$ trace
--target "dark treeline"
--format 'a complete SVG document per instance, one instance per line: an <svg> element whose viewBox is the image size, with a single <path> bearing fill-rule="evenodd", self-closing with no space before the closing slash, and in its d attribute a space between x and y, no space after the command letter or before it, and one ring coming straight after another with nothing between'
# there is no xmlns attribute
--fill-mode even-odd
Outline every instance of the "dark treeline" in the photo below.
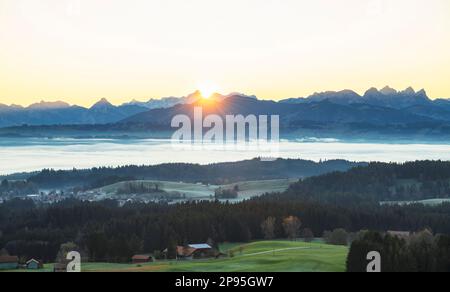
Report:
<svg viewBox="0 0 450 292"><path fill-rule="evenodd" d="M2 180L0 183L0 196L20 196L25 195L34 194L38 192L38 188L37 187L34 183L27 181L23 180L15 181Z"/></svg>
<svg viewBox="0 0 450 292"><path fill-rule="evenodd" d="M405 238L393 236L389 234L382 234L378 232L363 232L352 244L347 261L347 271L352 272L367 272L367 263L366 258L369 252L375 251L380 253L381 259L381 265L380 267L382 272L450 272L450 237L446 235L433 235L428 229Z"/></svg>
<svg viewBox="0 0 450 292"><path fill-rule="evenodd" d="M365 167L357 167L346 172L335 172L316 177L312 177L304 180L291 186L284 196L285 199L309 198L315 201L321 201L344 205L365 203L370 202L412 200L421 200L435 198L450 198L450 162L434 161L420 161L401 164L372 163Z"/></svg>
<svg viewBox="0 0 450 292"><path fill-rule="evenodd" d="M306 177L323 174L333 171L345 171L353 167L366 164L362 163L355 163L339 160L335 160L316 163L312 161L300 160L287 160L281 159L270 162L265 162L258 159L246 161L206 165L188 164L165 164L153 166L127 166L115 168L94 168L87 170L57 171L53 170L45 170L28 178L28 181L33 183L42 188L58 188L80 186L101 186L102 183L117 182L117 178L131 177L140 180L151 180L180 181L194 183L201 182L207 184L226 184L236 182L254 180L263 180Z"/></svg>
<svg viewBox="0 0 450 292"><path fill-rule="evenodd" d="M136 181L134 182L126 182L117 190L117 194L162 194L166 193L165 191L160 189L160 185L157 183L151 184L147 184L143 182Z"/></svg>
<svg viewBox="0 0 450 292"><path fill-rule="evenodd" d="M156 204L130 204L120 208L114 200L94 203L69 200L47 207L37 207L30 201L13 200L0 205L0 249L4 248L11 254L18 255L22 258L36 257L48 262L54 261L60 245L69 242L74 242L91 261L127 262L134 253L151 253L182 244L212 241L217 242L245 242L264 239L265 235L260 226L269 217L275 217L274 238L286 238L283 227L283 220L288 216L295 216L301 219L302 228L309 228L314 236L321 236L325 231L340 228L353 232L366 229L375 230L408 230L415 231L430 227L434 232L450 234L450 205L443 205L439 207L427 207L419 205L403 206L351 206L345 207L307 201L292 201L264 198L247 201L237 204L225 204L217 202L197 202L174 205Z"/></svg>

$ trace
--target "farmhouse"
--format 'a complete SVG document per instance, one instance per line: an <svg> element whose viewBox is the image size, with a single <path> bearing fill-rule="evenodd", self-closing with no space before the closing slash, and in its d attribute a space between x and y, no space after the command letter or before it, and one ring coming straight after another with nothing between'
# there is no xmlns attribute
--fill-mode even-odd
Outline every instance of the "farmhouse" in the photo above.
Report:
<svg viewBox="0 0 450 292"><path fill-rule="evenodd" d="M67 272L67 267L70 261L63 259L65 260L61 260L59 263L55 263L54 266L53 271L57 273L63 273Z"/></svg>
<svg viewBox="0 0 450 292"><path fill-rule="evenodd" d="M388 231L388 234L394 237L396 237L402 239L408 239L411 235L411 233L407 231Z"/></svg>
<svg viewBox="0 0 450 292"><path fill-rule="evenodd" d="M194 256L195 249L192 248L188 246L187 247L181 246L177 246L176 251L177 256L177 260L191 260L195 257Z"/></svg>
<svg viewBox="0 0 450 292"><path fill-rule="evenodd" d="M151 256L145 255L134 255L132 258L132 262L133 264L137 264L148 263L153 261L153 258Z"/></svg>
<svg viewBox="0 0 450 292"><path fill-rule="evenodd" d="M30 260L26 262L26 268L30 270L35 270L44 268L43 267L43 263L40 261L34 259L30 259Z"/></svg>
<svg viewBox="0 0 450 292"><path fill-rule="evenodd" d="M17 256L0 256L0 270L8 270L17 269L19 265L19 260Z"/></svg>
<svg viewBox="0 0 450 292"><path fill-rule="evenodd" d="M214 257L216 256L216 253L214 249L208 244L191 244L187 246L177 246L177 259L180 260L187 260L198 259Z"/></svg>

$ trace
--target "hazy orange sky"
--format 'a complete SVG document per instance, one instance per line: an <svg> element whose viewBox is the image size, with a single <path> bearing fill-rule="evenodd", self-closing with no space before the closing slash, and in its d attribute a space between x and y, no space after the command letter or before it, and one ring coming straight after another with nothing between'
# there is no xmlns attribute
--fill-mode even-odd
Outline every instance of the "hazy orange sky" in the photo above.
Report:
<svg viewBox="0 0 450 292"><path fill-rule="evenodd" d="M48 101L63 100L73 104L90 105L103 96L117 104L134 98L142 100L167 96L183 96L200 87L208 87L224 93L237 91L268 99L305 96L317 91L353 89L360 93L373 86L381 88L386 85L401 89L411 86L417 89L425 88L432 98L450 97L450 0L220 0L0 0L0 103L26 105L43 99Z"/></svg>

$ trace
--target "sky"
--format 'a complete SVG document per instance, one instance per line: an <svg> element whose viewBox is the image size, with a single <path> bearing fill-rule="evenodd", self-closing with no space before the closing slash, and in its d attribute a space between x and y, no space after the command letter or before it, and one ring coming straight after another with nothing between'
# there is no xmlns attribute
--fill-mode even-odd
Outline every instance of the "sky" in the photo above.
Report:
<svg viewBox="0 0 450 292"><path fill-rule="evenodd" d="M0 0L0 103L26 105L42 100L50 101L63 100L73 104L90 105L104 96L117 105L132 99L142 100L171 96L184 96L198 89L223 93L238 92L256 95L264 100L306 96L319 91L351 89L361 93L371 87L383 88L386 84L401 90L411 85L416 89L425 88L431 98L450 98L450 0L195 0Z"/></svg>

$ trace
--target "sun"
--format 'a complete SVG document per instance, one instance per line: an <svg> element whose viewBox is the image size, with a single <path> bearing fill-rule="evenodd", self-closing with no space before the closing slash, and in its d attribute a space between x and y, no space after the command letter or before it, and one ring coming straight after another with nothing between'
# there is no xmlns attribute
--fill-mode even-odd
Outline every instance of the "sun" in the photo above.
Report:
<svg viewBox="0 0 450 292"><path fill-rule="evenodd" d="M201 94L204 99L209 99L214 94L218 92L218 87L213 84L209 83L205 83L198 86L198 90L199 90Z"/></svg>

